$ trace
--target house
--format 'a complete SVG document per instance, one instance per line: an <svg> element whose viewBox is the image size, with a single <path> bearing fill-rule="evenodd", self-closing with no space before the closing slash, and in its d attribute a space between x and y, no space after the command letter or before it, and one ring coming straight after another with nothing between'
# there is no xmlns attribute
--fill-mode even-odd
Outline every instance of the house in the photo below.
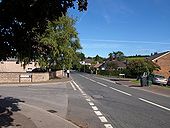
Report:
<svg viewBox="0 0 170 128"><path fill-rule="evenodd" d="M10 58L5 61L0 61L0 72L24 72L31 71L35 68L39 68L39 66L37 62L31 62L24 67L26 68L23 68L23 63L17 62L19 61L15 58Z"/></svg>
<svg viewBox="0 0 170 128"><path fill-rule="evenodd" d="M80 64L83 65L87 65L91 66L93 62L93 60L91 59L85 59L84 61L80 61Z"/></svg>
<svg viewBox="0 0 170 128"><path fill-rule="evenodd" d="M111 60L108 60L105 62L101 65L100 64L100 69L103 70L119 70L127 68L126 67L126 62L122 61L115 60L109 61Z"/></svg>
<svg viewBox="0 0 170 128"><path fill-rule="evenodd" d="M170 51L166 51L166 52L156 54L148 58L150 60L156 64L160 66L161 69L159 70L155 70L154 72L155 74L159 74L165 76L167 79L170 75Z"/></svg>

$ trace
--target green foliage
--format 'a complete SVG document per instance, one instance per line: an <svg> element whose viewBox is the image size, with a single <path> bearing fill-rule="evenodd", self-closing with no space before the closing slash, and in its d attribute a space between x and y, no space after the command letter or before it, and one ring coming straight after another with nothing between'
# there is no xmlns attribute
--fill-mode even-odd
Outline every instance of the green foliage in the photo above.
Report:
<svg viewBox="0 0 170 128"><path fill-rule="evenodd" d="M94 60L95 61L101 63L102 63L104 59L98 55L97 55L93 58Z"/></svg>
<svg viewBox="0 0 170 128"><path fill-rule="evenodd" d="M47 24L48 26L50 21L51 22L58 20L62 15L66 15L68 9L78 7L79 12L80 11L87 10L87 0L0 0L0 45L1 43L0 52L0 59L6 59L7 57L11 57L16 56L18 53L21 60L22 60L27 57L31 60L36 58L36 55L39 49L39 45L35 36L35 35L39 34L39 35L43 34L46 29L47 31ZM41 42L45 42L47 43L50 41L45 39ZM80 46L76 46L74 47L78 47ZM56 54L58 54L57 51Z"/></svg>
<svg viewBox="0 0 170 128"><path fill-rule="evenodd" d="M121 61L125 59L124 54L122 51L116 51L118 52L113 52L113 54L116 60Z"/></svg>
<svg viewBox="0 0 170 128"><path fill-rule="evenodd" d="M114 76L118 77L119 75L122 71L116 70L112 71L104 70L100 70L99 69L98 74L105 76Z"/></svg>
<svg viewBox="0 0 170 128"><path fill-rule="evenodd" d="M111 70L115 70L119 67L112 61L108 61L107 63L106 70L113 71Z"/></svg>
<svg viewBox="0 0 170 128"><path fill-rule="evenodd" d="M40 61L38 62L42 62L43 59L46 62L48 62L46 66L50 68L56 66L56 68L58 68L62 69L63 67L63 66L68 69L69 69L73 66L72 65L73 60L77 59L77 55L76 51L81 48L78 36L78 34L75 27L75 20L72 18L63 15L63 16L59 18L59 19L52 22L48 22L48 24L47 28L43 34L41 35L37 35L37 39L39 43L39 52L38 57Z"/></svg>
<svg viewBox="0 0 170 128"><path fill-rule="evenodd" d="M85 59L85 54L81 52L78 52L76 53L80 61L84 61Z"/></svg>
<svg viewBox="0 0 170 128"><path fill-rule="evenodd" d="M128 57L124 59L128 61L137 60L144 60L146 58L144 57Z"/></svg>
<svg viewBox="0 0 170 128"><path fill-rule="evenodd" d="M144 72L151 73L153 72L153 70L159 69L159 66L155 65L152 61L146 60L133 60L129 62L125 71L126 76L129 77L135 78L143 74Z"/></svg>

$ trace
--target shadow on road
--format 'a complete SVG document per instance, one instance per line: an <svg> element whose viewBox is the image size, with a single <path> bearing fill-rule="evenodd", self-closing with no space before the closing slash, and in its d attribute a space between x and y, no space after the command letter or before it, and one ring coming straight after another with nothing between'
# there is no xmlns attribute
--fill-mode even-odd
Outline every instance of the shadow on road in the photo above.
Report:
<svg viewBox="0 0 170 128"><path fill-rule="evenodd" d="M12 97L3 97L3 99L0 95L0 128L3 126L5 127L12 126L13 126L13 121L15 120L11 117L13 114L13 112L21 111L20 110L18 106L19 101L20 102L25 102L20 100L21 99L17 99Z"/></svg>

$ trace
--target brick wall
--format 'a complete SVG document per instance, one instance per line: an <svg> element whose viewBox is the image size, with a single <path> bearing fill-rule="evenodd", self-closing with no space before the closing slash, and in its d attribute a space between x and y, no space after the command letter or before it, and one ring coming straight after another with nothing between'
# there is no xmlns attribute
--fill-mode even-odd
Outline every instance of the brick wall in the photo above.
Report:
<svg viewBox="0 0 170 128"><path fill-rule="evenodd" d="M62 78L63 76L63 70L61 70L54 72L50 72L49 75L50 75L50 79L58 78Z"/></svg>
<svg viewBox="0 0 170 128"><path fill-rule="evenodd" d="M46 73L32 73L32 82L39 82L48 81L49 79L49 73L48 72Z"/></svg>
<svg viewBox="0 0 170 128"><path fill-rule="evenodd" d="M157 64L161 67L161 70L157 71L154 71L154 73L163 75L164 76L167 78L170 76L170 71L169 73L170 69L170 53L166 55L159 58L159 59L152 61Z"/></svg>
<svg viewBox="0 0 170 128"><path fill-rule="evenodd" d="M22 73L6 73L2 72L4 73L0 73L0 83L18 83L19 81L19 75Z"/></svg>
<svg viewBox="0 0 170 128"><path fill-rule="evenodd" d="M14 72L13 73L5 72L7 73L1 72L0 73L0 83L21 83L25 82L23 83L30 82L39 82L48 81L49 79L49 75L48 71L47 73L21 73L23 72L18 73Z"/></svg>
<svg viewBox="0 0 170 128"><path fill-rule="evenodd" d="M39 82L48 81L51 77L51 79L54 78L58 77L62 78L63 77L62 70L60 70L55 72L37 73L32 73L16 72L0 72L0 83L21 83L25 82L23 83L30 82Z"/></svg>

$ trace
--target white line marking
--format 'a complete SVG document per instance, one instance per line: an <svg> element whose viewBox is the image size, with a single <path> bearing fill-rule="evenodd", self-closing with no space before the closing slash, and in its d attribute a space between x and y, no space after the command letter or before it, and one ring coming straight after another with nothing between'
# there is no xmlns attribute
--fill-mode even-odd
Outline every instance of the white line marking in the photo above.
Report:
<svg viewBox="0 0 170 128"><path fill-rule="evenodd" d="M86 96L86 94L84 93L81 94L84 96Z"/></svg>
<svg viewBox="0 0 170 128"><path fill-rule="evenodd" d="M108 122L107 119L103 116L99 117L97 118L99 118L101 122L105 123Z"/></svg>
<svg viewBox="0 0 170 128"><path fill-rule="evenodd" d="M92 106L92 108L95 112L96 111L99 109L95 106Z"/></svg>
<svg viewBox="0 0 170 128"><path fill-rule="evenodd" d="M91 100L90 99L86 99L86 101L90 102Z"/></svg>
<svg viewBox="0 0 170 128"><path fill-rule="evenodd" d="M102 83L98 82L95 82L105 87L109 87L108 86Z"/></svg>
<svg viewBox="0 0 170 128"><path fill-rule="evenodd" d="M91 80L89 81L96 82L96 81L92 79L88 79Z"/></svg>
<svg viewBox="0 0 170 128"><path fill-rule="evenodd" d="M87 102L92 106L95 104L92 102Z"/></svg>
<svg viewBox="0 0 170 128"><path fill-rule="evenodd" d="M170 109L161 105L154 103L150 101L146 100L142 98L139 98L139 100L140 100L153 105L161 108L166 110L170 111Z"/></svg>
<svg viewBox="0 0 170 128"><path fill-rule="evenodd" d="M77 90L73 84L72 83L71 81L70 83L71 85L74 90Z"/></svg>
<svg viewBox="0 0 170 128"><path fill-rule="evenodd" d="M116 84L116 82L103 78L95 77L95 78L107 81L108 82L112 82L110 83Z"/></svg>
<svg viewBox="0 0 170 128"><path fill-rule="evenodd" d="M103 125L107 128L113 128L111 124L105 124Z"/></svg>
<svg viewBox="0 0 170 128"><path fill-rule="evenodd" d="M124 94L129 96L133 96L132 95L128 93L117 89L112 87L109 87L112 89L116 91Z"/></svg>
<svg viewBox="0 0 170 128"><path fill-rule="evenodd" d="M85 78L93 82L97 82L94 80L89 78L82 75L80 75L80 76Z"/></svg>
<svg viewBox="0 0 170 128"><path fill-rule="evenodd" d="M84 93L82 89L73 81L73 82L75 85L79 90L82 94Z"/></svg>
<svg viewBox="0 0 170 128"><path fill-rule="evenodd" d="M102 116L102 113L99 111L94 111L97 116Z"/></svg>
<svg viewBox="0 0 170 128"><path fill-rule="evenodd" d="M89 79L89 78L82 75L79 76L86 78L87 79Z"/></svg>

